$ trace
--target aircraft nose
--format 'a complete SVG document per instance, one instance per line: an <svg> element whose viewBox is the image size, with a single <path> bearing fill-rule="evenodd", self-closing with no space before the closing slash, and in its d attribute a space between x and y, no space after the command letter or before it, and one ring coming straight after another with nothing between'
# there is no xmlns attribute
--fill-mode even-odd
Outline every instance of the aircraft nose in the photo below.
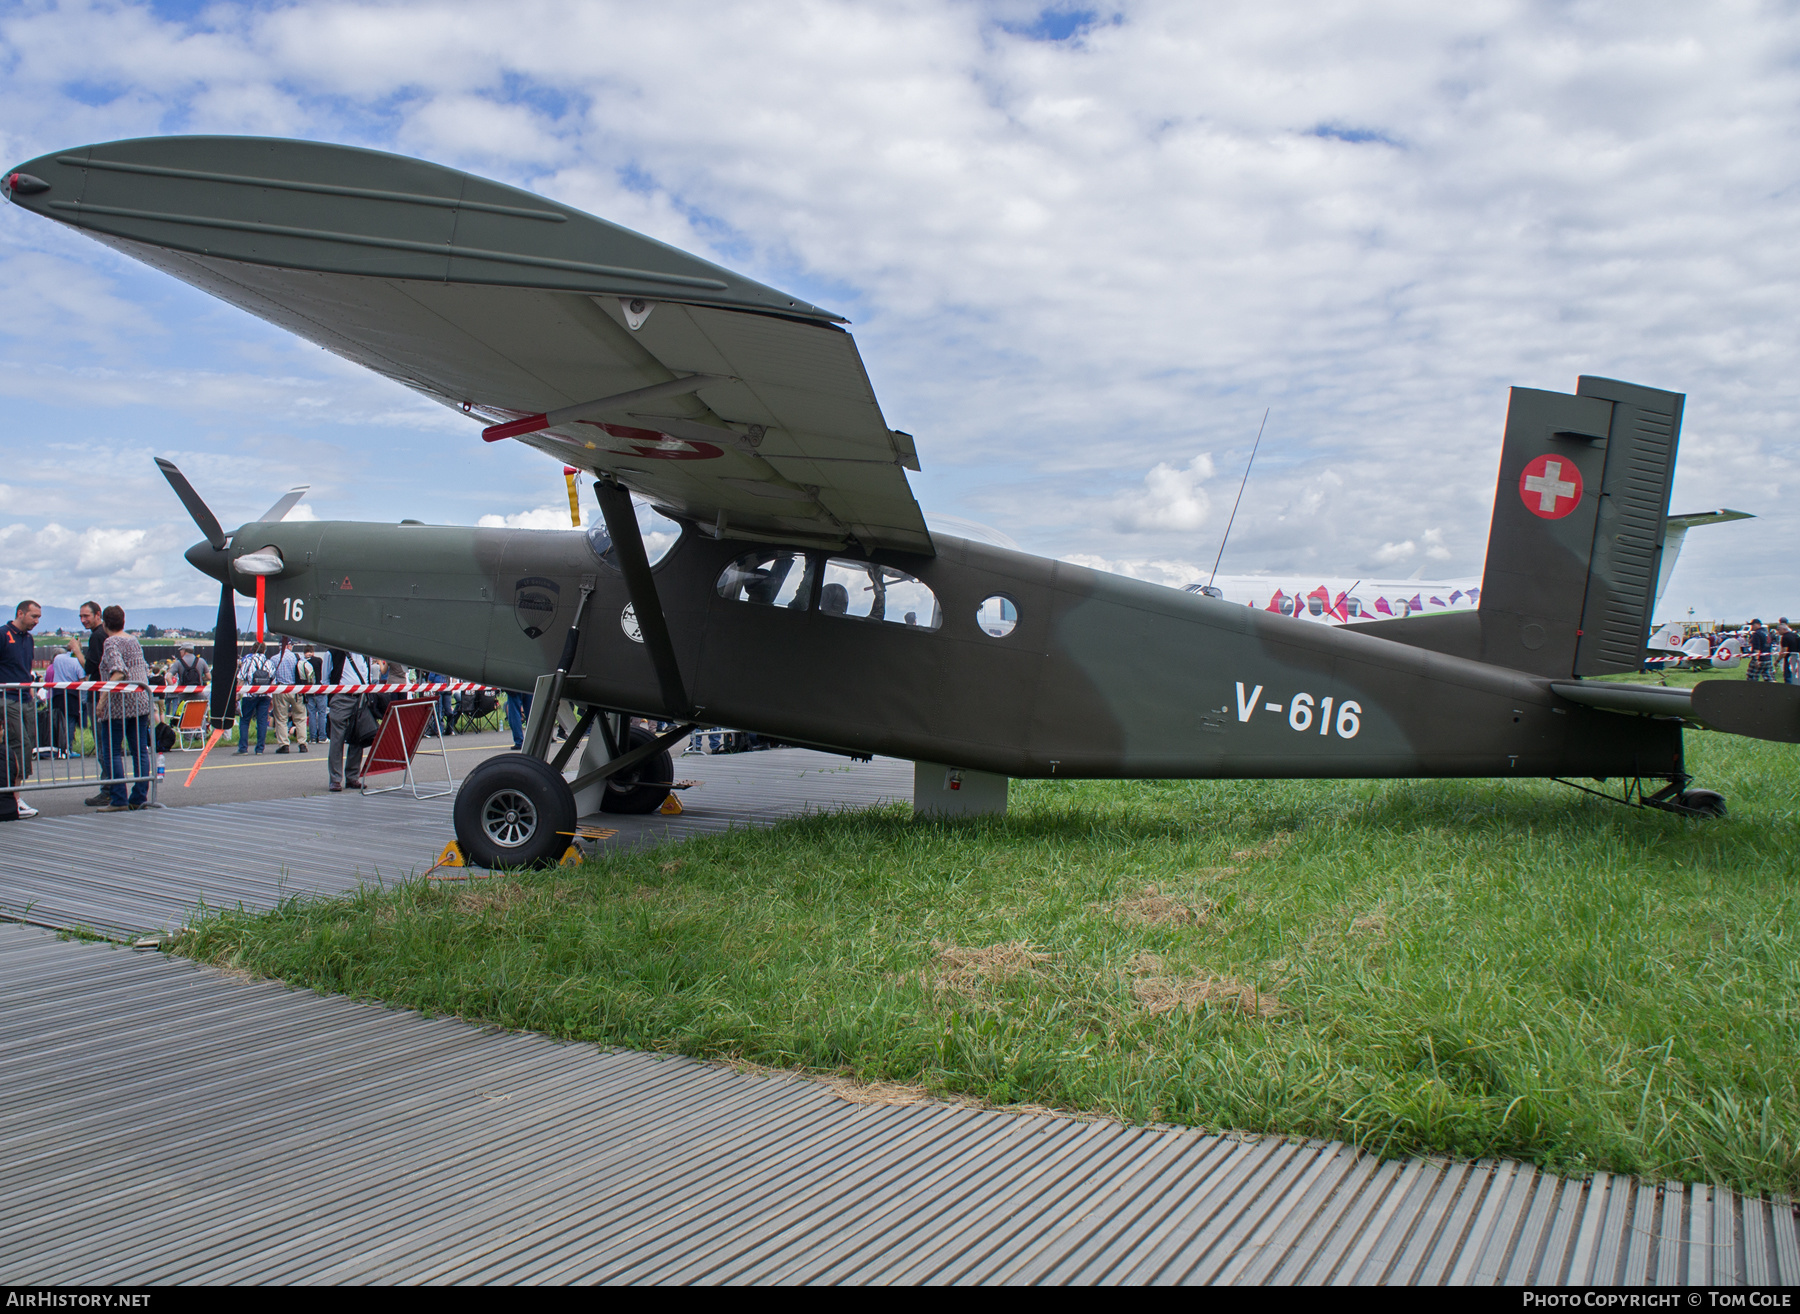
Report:
<svg viewBox="0 0 1800 1314"><path fill-rule="evenodd" d="M185 552L185 559L199 571L222 583L229 582L229 565L230 559L228 551L214 548L209 542L203 540L196 543Z"/></svg>

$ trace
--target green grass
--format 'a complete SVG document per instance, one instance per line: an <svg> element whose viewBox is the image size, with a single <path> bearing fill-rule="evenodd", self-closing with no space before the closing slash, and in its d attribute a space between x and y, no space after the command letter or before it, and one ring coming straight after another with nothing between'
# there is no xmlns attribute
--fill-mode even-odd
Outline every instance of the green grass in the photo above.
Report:
<svg viewBox="0 0 1800 1314"><path fill-rule="evenodd" d="M801 820L523 878L395 888L208 921L178 951L323 990L575 1040L920 1085L933 1093L1207 1127L1353 1139L1376 1152L1517 1156L1566 1172L1601 1168L1792 1193L1800 1182L1800 970L1795 877L1800 844L1800 749L1698 733L1688 736L1696 782L1726 794L1732 816L1703 822L1618 806L1544 782L1014 782L1010 816L981 823L919 824L900 808Z"/></svg>

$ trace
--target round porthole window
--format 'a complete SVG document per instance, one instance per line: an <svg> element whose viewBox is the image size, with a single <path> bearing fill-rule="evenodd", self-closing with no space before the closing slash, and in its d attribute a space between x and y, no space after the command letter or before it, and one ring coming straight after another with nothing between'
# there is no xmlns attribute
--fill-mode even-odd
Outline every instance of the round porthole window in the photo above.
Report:
<svg viewBox="0 0 1800 1314"><path fill-rule="evenodd" d="M1018 619L1017 607L1012 598L997 594L987 598L979 605L976 618L978 626L982 632L992 637L1001 638L1008 636L1015 629Z"/></svg>

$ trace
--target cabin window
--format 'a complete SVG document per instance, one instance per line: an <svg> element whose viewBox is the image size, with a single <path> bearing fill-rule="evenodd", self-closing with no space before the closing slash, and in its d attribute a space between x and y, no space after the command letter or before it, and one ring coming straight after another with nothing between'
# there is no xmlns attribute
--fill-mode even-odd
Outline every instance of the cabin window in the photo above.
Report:
<svg viewBox="0 0 1800 1314"><path fill-rule="evenodd" d="M1351 597L1346 600L1346 611L1349 616L1359 618L1364 615L1364 606L1360 599L1355 597Z"/></svg>
<svg viewBox="0 0 1800 1314"><path fill-rule="evenodd" d="M716 586L720 596L728 599L804 611L810 603L818 561L801 552L788 550L754 554L736 559L724 569Z"/></svg>
<svg viewBox="0 0 1800 1314"><path fill-rule="evenodd" d="M892 567L872 562L833 558L825 563L819 607L822 613L855 619L876 620L934 631L941 625L941 612L935 594L919 580Z"/></svg>
<svg viewBox="0 0 1800 1314"><path fill-rule="evenodd" d="M1324 609L1324 603L1322 599L1316 596L1311 596L1306 599L1307 611L1314 617L1322 616Z"/></svg>
<svg viewBox="0 0 1800 1314"><path fill-rule="evenodd" d="M1015 629L1018 619L1017 605L1011 598L997 593L985 599L978 607L976 617L978 627L990 637L1005 638Z"/></svg>

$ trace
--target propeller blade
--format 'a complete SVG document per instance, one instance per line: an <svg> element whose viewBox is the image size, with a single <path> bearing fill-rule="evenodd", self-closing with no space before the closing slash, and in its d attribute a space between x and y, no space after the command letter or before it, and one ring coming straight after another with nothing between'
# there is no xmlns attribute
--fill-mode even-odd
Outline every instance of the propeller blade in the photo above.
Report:
<svg viewBox="0 0 1800 1314"><path fill-rule="evenodd" d="M232 712L235 699L237 663L237 635L233 586L227 581L222 588L214 638L212 686L208 718L215 730L229 729L233 721Z"/></svg>
<svg viewBox="0 0 1800 1314"><path fill-rule="evenodd" d="M258 518L256 522L279 522L298 503L309 489L311 485L300 485L293 488L283 496Z"/></svg>
<svg viewBox="0 0 1800 1314"><path fill-rule="evenodd" d="M175 464L163 458L154 458L157 465L211 546L222 550L226 545L226 537L217 519Z"/></svg>

